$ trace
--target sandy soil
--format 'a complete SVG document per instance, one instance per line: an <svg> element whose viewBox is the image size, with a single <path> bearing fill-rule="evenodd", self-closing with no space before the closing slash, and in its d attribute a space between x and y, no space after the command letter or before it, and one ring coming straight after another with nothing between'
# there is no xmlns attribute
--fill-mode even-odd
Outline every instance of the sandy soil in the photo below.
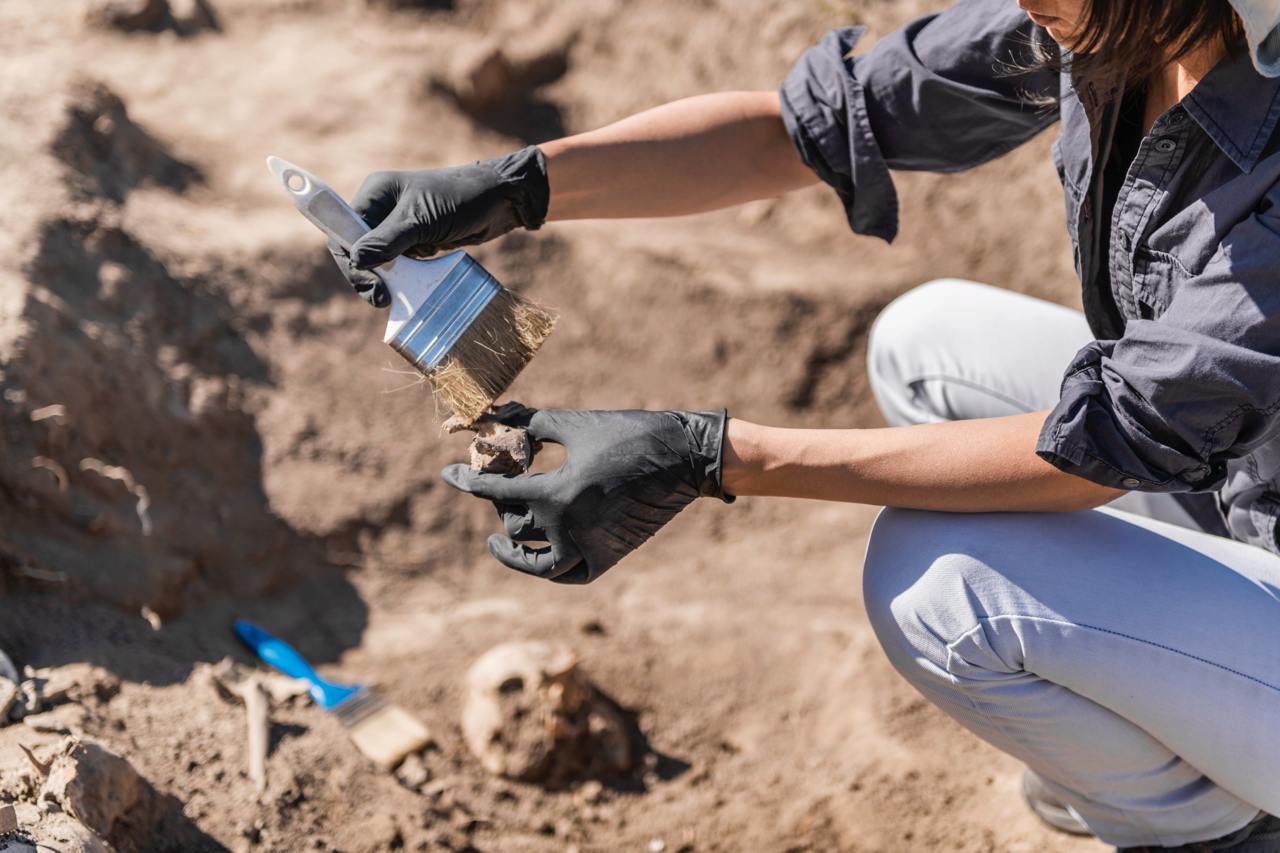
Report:
<svg viewBox="0 0 1280 853"><path fill-rule="evenodd" d="M60 668L89 662L121 684L81 696L77 727L128 760L164 799L157 818L110 841L121 849L733 851L1090 851L1099 846L1050 833L1025 811L1017 794L1019 766L972 738L921 700L883 660L860 607L860 560L875 508L757 500L696 506L594 586L568 589L507 573L482 548L495 523L491 508L448 492L436 472L465 453L465 437L444 435L426 392L410 382L380 342L380 316L349 295L312 230L271 186L262 158L275 153L312 169L348 195L371 169L445 165L592 126L679 96L727 88L775 88L793 59L828 28L860 20L880 34L932 5L921 0L686 1L460 0L400 9L353 0L220 0L217 29L119 34L85 26L80 2L0 3L0 328L0 646L21 665ZM561 326L511 395L533 405L711 408L778 425L878 425L863 377L865 330L892 296L932 277L961 275L1072 304L1076 293L1046 136L1000 162L959 177L900 176L903 232L893 248L848 234L835 200L822 188L683 221L580 223L507 238L476 253L503 282L561 310ZM598 684L634 714L649 751L640 771L603 786L554 791L488 777L463 746L458 722L466 667L495 643L528 637L569 643ZM200 663L243 655L228 628L241 615L281 632L333 676L367 681L429 723L438 745L422 757L431 780L417 791L364 761L332 718L307 705L274 709L266 794L257 797L247 777L242 715L192 675ZM483 40L568 44L563 73L483 120L467 116L435 83ZM0 730L0 769L26 766L17 744L52 751L60 736L17 724Z"/></svg>

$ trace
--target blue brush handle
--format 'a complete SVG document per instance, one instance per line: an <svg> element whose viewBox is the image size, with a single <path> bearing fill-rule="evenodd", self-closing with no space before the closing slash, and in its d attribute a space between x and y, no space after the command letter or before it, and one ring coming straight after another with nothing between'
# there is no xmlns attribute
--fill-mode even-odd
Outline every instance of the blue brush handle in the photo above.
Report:
<svg viewBox="0 0 1280 853"><path fill-rule="evenodd" d="M259 627L245 620L236 620L233 627L239 639L264 662L286 675L308 682L309 692L315 702L326 710L330 710L360 691L360 687L335 684L322 679L306 659L289 644Z"/></svg>

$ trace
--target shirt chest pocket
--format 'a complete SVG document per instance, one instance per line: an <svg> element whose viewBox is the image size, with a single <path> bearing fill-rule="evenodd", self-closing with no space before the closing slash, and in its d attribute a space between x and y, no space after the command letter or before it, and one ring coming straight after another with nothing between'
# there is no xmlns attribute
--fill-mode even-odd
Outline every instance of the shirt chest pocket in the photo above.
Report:
<svg viewBox="0 0 1280 853"><path fill-rule="evenodd" d="M1188 272L1174 256L1145 247L1141 247L1134 253L1132 287L1133 297L1138 317L1142 319L1152 319L1160 317L1168 307L1179 285L1186 279Z"/></svg>

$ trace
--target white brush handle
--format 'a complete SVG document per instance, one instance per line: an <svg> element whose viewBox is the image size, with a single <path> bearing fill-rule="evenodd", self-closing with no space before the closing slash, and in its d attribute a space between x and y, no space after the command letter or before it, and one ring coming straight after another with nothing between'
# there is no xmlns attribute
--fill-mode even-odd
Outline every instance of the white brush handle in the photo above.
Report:
<svg viewBox="0 0 1280 853"><path fill-rule="evenodd" d="M371 229L362 217L323 181L305 170L278 157L269 156L267 166L288 195L296 208L321 231L349 251L354 243ZM386 286L391 297L389 319L384 338L389 343L441 282L464 253L456 251L438 258L422 260L403 257L396 258L377 267L377 272Z"/></svg>
<svg viewBox="0 0 1280 853"><path fill-rule="evenodd" d="M267 166L289 195L295 206L304 216L328 236L349 251L354 243L371 229L361 216L325 183L314 175L278 157L271 156L267 158Z"/></svg>

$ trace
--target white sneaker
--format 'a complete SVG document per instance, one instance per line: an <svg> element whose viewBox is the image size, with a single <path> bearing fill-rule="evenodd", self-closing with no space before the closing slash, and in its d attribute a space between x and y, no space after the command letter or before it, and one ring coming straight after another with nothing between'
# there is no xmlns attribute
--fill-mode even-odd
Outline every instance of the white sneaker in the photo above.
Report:
<svg viewBox="0 0 1280 853"><path fill-rule="evenodd" d="M1049 791L1043 780L1029 768L1025 768L1022 780L1022 793L1027 804L1033 812L1045 822L1057 830L1075 835L1092 836L1093 834L1076 811L1069 805L1063 803Z"/></svg>

